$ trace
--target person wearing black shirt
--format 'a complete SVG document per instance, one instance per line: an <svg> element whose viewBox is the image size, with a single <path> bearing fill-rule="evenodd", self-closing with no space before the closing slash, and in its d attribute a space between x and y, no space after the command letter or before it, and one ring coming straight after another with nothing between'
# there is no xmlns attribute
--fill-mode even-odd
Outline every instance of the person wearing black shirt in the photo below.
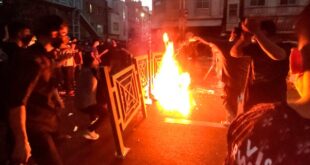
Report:
<svg viewBox="0 0 310 165"><path fill-rule="evenodd" d="M249 69L250 59L249 57L235 58L230 55L230 50L234 43L239 38L242 30L238 28L234 28L230 35L229 42L225 41L224 43L219 43L221 47L223 53L219 55L219 60L221 64L222 68L222 81L224 84L223 93L222 97L224 106L226 111L226 120L221 122L225 125L229 125L237 115L238 111L238 105L239 99L243 94Z"/></svg>
<svg viewBox="0 0 310 165"><path fill-rule="evenodd" d="M11 71L9 81L10 79L9 94L9 120L14 139L14 145L11 158L13 163L21 164L26 163L31 155L38 164L53 165L57 165L62 164L62 161L57 150L53 136L57 131L57 118L54 100L55 92L55 85L52 79L52 67L51 54L54 49L60 46L62 41L60 36L68 35L65 26L67 26L61 18L55 15L50 15L43 17L37 21L38 25L37 24L36 34L38 38L38 43L22 51L16 60L16 65L15 69Z"/></svg>
<svg viewBox="0 0 310 165"><path fill-rule="evenodd" d="M242 24L242 28L243 32L239 40L235 44L232 48L230 52L233 57L237 57L250 56L252 60L251 61L251 65L250 74L248 78L245 92L244 103L244 112L248 111L250 108L259 103L269 103L281 101L284 102L286 101L286 78L288 73L289 67L288 68L289 60L289 51L292 45L279 42L279 39L275 36L276 30L275 24L271 20L263 21L259 24L257 20L251 19L246 19Z"/></svg>
<svg viewBox="0 0 310 165"><path fill-rule="evenodd" d="M0 148L0 164L5 164L6 160L7 162L9 153L7 151L11 145L9 134L8 123L7 107L8 99L7 94L8 96L8 87L9 83L8 78L9 74L9 70L13 70L12 65L15 62L20 51L26 48L28 45L32 36L30 28L26 24L22 22L17 21L15 22L11 22L4 27L3 31L6 36L2 43L2 40L0 46L1 51L0 64L0 137L1 141Z"/></svg>
<svg viewBox="0 0 310 165"><path fill-rule="evenodd" d="M228 154L225 163L227 165L243 164L288 165L303 165L310 164L310 79L310 24L308 20L310 15L310 5L301 13L296 25L299 40L298 45L299 54L291 54L291 71L296 75L295 86L300 96L295 102L289 103L282 102L266 104L261 104L256 106L249 111L237 117L231 125L228 131L227 139L228 145Z"/></svg>

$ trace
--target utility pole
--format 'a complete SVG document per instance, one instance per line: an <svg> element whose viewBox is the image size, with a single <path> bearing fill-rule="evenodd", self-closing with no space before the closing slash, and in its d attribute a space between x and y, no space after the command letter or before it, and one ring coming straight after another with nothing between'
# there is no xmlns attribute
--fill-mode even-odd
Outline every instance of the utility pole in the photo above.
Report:
<svg viewBox="0 0 310 165"><path fill-rule="evenodd" d="M184 38L185 34L186 25L187 21L188 10L186 8L186 0L179 0L179 30L182 38Z"/></svg>
<svg viewBox="0 0 310 165"><path fill-rule="evenodd" d="M239 19L241 22L244 18L244 0L240 0L239 14Z"/></svg>
<svg viewBox="0 0 310 165"><path fill-rule="evenodd" d="M226 32L227 18L227 14L228 0L224 0L223 7L223 12L222 27L222 33Z"/></svg>

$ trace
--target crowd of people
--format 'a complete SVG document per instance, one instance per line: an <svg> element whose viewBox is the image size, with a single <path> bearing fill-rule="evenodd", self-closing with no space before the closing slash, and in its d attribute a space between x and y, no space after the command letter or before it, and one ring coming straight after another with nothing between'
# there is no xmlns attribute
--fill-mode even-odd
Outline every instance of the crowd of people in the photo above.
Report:
<svg viewBox="0 0 310 165"><path fill-rule="evenodd" d="M52 165L59 165L64 164L56 146L57 139L65 137L59 131L58 111L66 106L61 97L74 97L75 107L89 116L89 125L83 136L87 139L96 140L100 137L96 130L103 121L104 112L107 108L107 90L102 68L107 66L111 74L115 73L132 63L131 54L126 49L119 47L115 40L108 39L104 42L95 39L92 44L80 42L77 38L69 38L68 33L68 25L61 17L54 15L47 15L32 23L33 28L22 22L11 22L4 27L0 48L0 139L0 164L26 164L31 156L37 164ZM309 21L310 13L310 6L307 6L297 19L295 27L298 38L297 48L293 44L284 42L278 37L275 22L268 20L244 19L238 28L233 30L225 46L209 42L192 34L188 36L186 43L198 42L207 45L211 48L211 52L219 58L223 68L224 103L227 114L227 119L224 123L229 126L227 138L228 152L225 164L310 164L310 158L310 110L310 58L310 25ZM295 85L300 97L296 102L287 102L287 78L289 71L296 79ZM238 100L243 93L243 103L242 114L238 115Z"/></svg>
<svg viewBox="0 0 310 165"><path fill-rule="evenodd" d="M99 134L95 130L101 125L104 113L107 108L107 91L103 74L103 68L107 67L112 74L126 67L132 63L132 58L130 53L125 49L120 47L116 41L112 39L107 39L104 43L98 39L94 39L92 45L87 42L82 42L68 36L69 32L68 24L60 17L56 15L47 15L31 23L31 28L26 22L18 21L12 21L5 25L1 33L0 56L0 107L1 111L0 130L1 141L0 150L0 164L24 164L29 163L29 157L33 158L33 162L44 165L59 165L63 163L56 146L57 140L71 137L59 132L59 114L60 110L65 108L65 104L62 98L67 97L72 97L75 103L75 108L88 115L90 119L88 128L82 134L86 139L95 140L99 139Z"/></svg>

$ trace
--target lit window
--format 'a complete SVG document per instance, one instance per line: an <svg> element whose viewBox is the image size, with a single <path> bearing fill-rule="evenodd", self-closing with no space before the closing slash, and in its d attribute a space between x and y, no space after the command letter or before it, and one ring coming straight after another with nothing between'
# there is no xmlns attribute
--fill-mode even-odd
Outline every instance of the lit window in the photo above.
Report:
<svg viewBox="0 0 310 165"><path fill-rule="evenodd" d="M296 0L281 0L280 3L280 5L292 5L296 4Z"/></svg>
<svg viewBox="0 0 310 165"><path fill-rule="evenodd" d="M210 6L210 1L208 0L197 0L196 5L197 8L209 8Z"/></svg>
<svg viewBox="0 0 310 165"><path fill-rule="evenodd" d="M253 6L264 6L265 4L265 0L251 0L250 5Z"/></svg>

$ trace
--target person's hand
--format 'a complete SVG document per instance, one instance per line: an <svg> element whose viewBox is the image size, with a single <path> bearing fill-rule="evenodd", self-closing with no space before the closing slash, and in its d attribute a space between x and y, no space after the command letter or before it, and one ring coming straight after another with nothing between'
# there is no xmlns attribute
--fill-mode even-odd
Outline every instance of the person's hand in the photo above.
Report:
<svg viewBox="0 0 310 165"><path fill-rule="evenodd" d="M258 21L254 19L248 19L248 18L244 20L241 25L242 26L242 30L245 32L252 33L250 34L255 34L260 30L259 26L260 28Z"/></svg>
<svg viewBox="0 0 310 165"><path fill-rule="evenodd" d="M16 141L16 144L15 144L13 152L11 158L12 156L12 161L17 163L20 164L26 164L31 156L31 149L30 145L28 141Z"/></svg>

